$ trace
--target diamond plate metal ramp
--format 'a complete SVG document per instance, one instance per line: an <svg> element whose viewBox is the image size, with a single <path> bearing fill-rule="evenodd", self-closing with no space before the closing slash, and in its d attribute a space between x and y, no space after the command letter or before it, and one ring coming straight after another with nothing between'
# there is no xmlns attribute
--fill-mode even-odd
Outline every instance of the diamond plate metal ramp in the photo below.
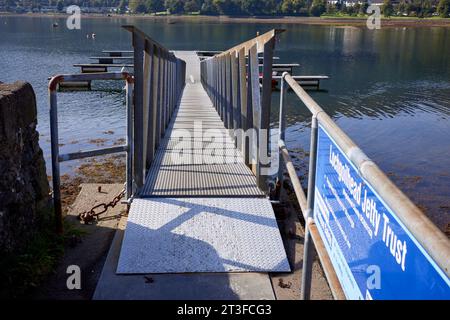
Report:
<svg viewBox="0 0 450 320"><path fill-rule="evenodd" d="M114 238L93 296L93 300L274 300L275 296L272 287L271 281L267 273L244 272L240 273L193 273L171 274L153 274L147 277L141 274L129 275L131 274L121 275L116 274L116 270L125 229L126 221L122 219Z"/></svg>
<svg viewBox="0 0 450 320"><path fill-rule="evenodd" d="M290 269L279 231L271 205L267 199L249 198L153 198L149 199L134 199L130 211L117 269L117 274L164 273L220 272L240 272L244 271L265 272L288 272Z"/></svg>

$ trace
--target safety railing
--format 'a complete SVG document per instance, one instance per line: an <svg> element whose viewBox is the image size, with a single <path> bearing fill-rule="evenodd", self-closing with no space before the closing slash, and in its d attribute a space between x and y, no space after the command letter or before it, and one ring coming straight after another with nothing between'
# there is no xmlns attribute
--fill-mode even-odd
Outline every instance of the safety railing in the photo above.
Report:
<svg viewBox="0 0 450 320"><path fill-rule="evenodd" d="M135 81L134 90L133 152L132 176L133 180L133 194L137 194L144 185L146 174L154 158L156 150L164 134L174 110L180 98L185 82L186 63L182 60L176 58L174 54L152 39L139 29L133 26L124 26L125 29L131 32L134 51L134 77Z"/></svg>
<svg viewBox="0 0 450 320"><path fill-rule="evenodd" d="M146 173L149 168L161 139L164 134L172 114L180 98L185 82L185 62L175 57L174 54L153 40L140 30L132 26L124 26L124 28L131 32L134 50L134 75L125 72L117 73L102 73L59 75L52 78L49 84L52 163L53 197L56 222L58 231L62 232L62 216L59 166L60 162L121 152L127 152L126 169L126 192L127 200L138 194L144 183ZM60 155L59 150L57 111L57 88L59 83L84 82L95 80L119 80L126 79L127 141L125 145Z"/></svg>
<svg viewBox="0 0 450 320"><path fill-rule="evenodd" d="M301 295L304 300L310 297L313 243L321 262L333 295L337 299L354 298L354 294L348 292L356 288L349 289L348 279L337 266L345 268L345 264L338 261L336 249L342 245L332 241L330 229L326 230L326 218L328 213L330 220L340 220L336 216L338 209L344 211L345 215L338 226L345 232L345 222L352 226L348 229L355 231L357 223L366 221L366 230L362 231L360 238L363 244L347 243L353 247L348 251L357 256L359 249L369 247L374 241L373 249L358 264L370 264L371 254L384 252L389 243L390 257L387 253L386 261L375 261L370 270L376 271L379 266L387 265L386 270L380 272L384 277L376 290L394 290L395 285L388 282L403 281L398 292L389 297L400 299L411 293L406 286L411 285L413 290L419 290L425 297L449 297L450 241L389 179L337 125L305 91L289 73L283 73L280 98L279 143L280 161L277 185L282 185L283 177L282 164L283 160L290 178L304 217L306 227L305 232ZM288 85L312 114L311 135L307 196L303 190L285 144L285 102ZM318 194L319 186L318 178L331 194L325 196ZM331 204L332 199L343 202L336 207ZM322 170L323 162L328 162L329 171ZM371 229L370 222L378 222L378 228ZM329 149L317 144L329 141ZM362 298L370 298L370 293L368 289ZM411 272L411 279L406 279L407 274L401 272ZM362 206L358 206L358 198L360 202L367 200ZM398 263L398 273L389 269L394 269ZM425 273L424 279L420 279L421 273ZM333 183L343 186L334 188ZM365 275L367 270L358 270ZM361 184L356 183L357 179L361 179ZM429 289L424 289L428 281ZM325 155L325 160L318 160ZM361 189L368 193L361 194ZM351 191L346 191L350 185ZM344 164L348 160L349 166ZM381 288L382 283L386 288ZM331 242L332 246L326 244Z"/></svg>
<svg viewBox="0 0 450 320"><path fill-rule="evenodd" d="M131 175L128 169L131 168L132 133L131 129L133 116L133 77L124 71L123 73L101 73L83 74L61 75L54 76L49 83L50 118L51 149L53 200L57 231L62 232L63 226L62 217L61 196L60 189L61 185L60 180L60 163L66 161L123 152L126 152L127 180L126 184L127 194L127 198L131 198ZM72 83L96 80L122 80L126 80L126 99L127 121L127 139L126 144L118 146L64 154L59 154L58 118L57 101L57 90L60 83Z"/></svg>
<svg viewBox="0 0 450 320"><path fill-rule="evenodd" d="M252 128L256 135L251 139L252 147L247 143L245 133L237 141L237 145L241 152L247 165L251 167L257 178L258 186L263 190L267 188L262 168L269 165L260 160L267 155L269 145L268 134L270 127L270 116L272 85L273 52L275 47L277 35L285 30L275 29L236 46L201 62L201 81L214 106L218 112L227 129L241 130L248 133ZM262 54L262 70L261 72L258 54ZM260 71L263 75L260 83Z"/></svg>

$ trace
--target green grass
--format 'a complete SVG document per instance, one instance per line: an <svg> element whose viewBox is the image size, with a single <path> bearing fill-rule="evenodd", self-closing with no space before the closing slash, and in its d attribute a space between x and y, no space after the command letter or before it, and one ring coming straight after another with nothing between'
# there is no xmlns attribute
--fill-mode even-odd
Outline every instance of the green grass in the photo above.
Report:
<svg viewBox="0 0 450 320"><path fill-rule="evenodd" d="M353 19L357 19L366 18L369 16L360 14L356 15L352 15L341 13L336 13L334 14L323 14L319 17L322 18L336 18Z"/></svg>
<svg viewBox="0 0 450 320"><path fill-rule="evenodd" d="M53 215L48 213L44 215L39 227L39 230L26 248L20 252L8 253L0 253L0 299L24 298L30 293L32 289L38 287L55 269L59 260L62 256L64 252L65 244L74 237L83 235L83 232L78 229L73 225L66 223L64 225L65 230L63 235L57 235L54 230Z"/></svg>

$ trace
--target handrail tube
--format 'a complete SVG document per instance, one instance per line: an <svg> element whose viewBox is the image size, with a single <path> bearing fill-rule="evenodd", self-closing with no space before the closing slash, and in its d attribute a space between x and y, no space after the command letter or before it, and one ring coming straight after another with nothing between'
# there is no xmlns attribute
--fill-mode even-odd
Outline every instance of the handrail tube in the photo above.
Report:
<svg viewBox="0 0 450 320"><path fill-rule="evenodd" d="M319 123L330 135L357 169L359 173L374 189L388 206L393 210L404 225L414 236L443 271L450 277L450 241L447 237L401 190L397 188L372 160L367 157L364 153L337 125L323 110L289 74L285 74L285 79L300 99L311 112L316 115Z"/></svg>
<svg viewBox="0 0 450 320"><path fill-rule="evenodd" d="M282 88L285 81L313 115L313 128L315 123L323 127L331 137L338 145L356 168L363 179L365 179L391 209L422 246L441 269L449 276L450 262L450 241L440 229L435 226L423 212L419 210L405 194L393 184L391 180L386 176L372 160L367 157L364 153L305 91L295 80L291 75L285 72L282 77ZM308 204L306 214L306 233L310 232L323 266L325 260L329 258L327 253L322 251L326 248L320 248L323 244L319 234L315 234L316 226ZM296 174L289 164L289 155L283 140L279 140L280 151L287 164L288 173L292 181L298 181L291 178ZM326 271L328 281L336 276L334 269L331 273ZM305 202L301 194L298 198L300 203ZM336 299L340 294L334 294ZM309 193L311 192L311 187L308 187ZM310 153L311 158L316 157ZM283 95L286 90L281 90ZM283 96L280 101L283 102Z"/></svg>
<svg viewBox="0 0 450 320"><path fill-rule="evenodd" d="M56 230L60 235L63 231L63 222L62 218L60 170L59 162L84 158L101 154L108 154L126 151L127 155L127 166L131 159L131 152L134 146L130 142L130 131L127 129L127 142L125 146L121 146L96 150L60 155L59 150L58 119L57 115L58 111L57 106L57 92L58 84L64 82L92 81L93 80L117 80L122 79L126 81L126 94L127 116L127 128L131 127L131 118L129 113L133 102L130 98L133 94L133 89L134 79L129 73L123 72L116 72L112 73L100 73L78 74L67 74L57 75L51 78L48 85L50 108L49 107L50 119L51 151L52 169L52 177L53 199ZM129 198L129 184L131 180L131 175L127 170L127 198Z"/></svg>
<svg viewBox="0 0 450 320"><path fill-rule="evenodd" d="M305 221L305 230L309 229L310 234L314 242L314 244L323 268L334 299L339 300L345 300L345 295L336 273L332 265L331 260L326 250L317 228L313 220L307 218L307 199L288 151L284 141L279 139L279 148L285 164L286 169L290 178L297 200L300 206L301 212ZM309 222L308 227L306 224L307 220Z"/></svg>
<svg viewBox="0 0 450 320"><path fill-rule="evenodd" d="M245 54L247 55L250 48L256 44L258 48L258 53L262 53L264 49L264 45L273 38L279 34L283 33L286 29L273 29L265 33L233 47L221 53L217 54L212 57L220 57L230 53L237 52L243 49L245 50Z"/></svg>
<svg viewBox="0 0 450 320"><path fill-rule="evenodd" d="M285 166L291 180L292 185L304 219L306 222L307 218L306 214L307 210L307 200L306 196L302 187L295 168L286 146L283 140L279 140L279 146L280 152L283 158Z"/></svg>
<svg viewBox="0 0 450 320"><path fill-rule="evenodd" d="M60 155L59 156L59 162L62 162L74 160L103 155L128 151L128 145L120 145L122 146L117 146L105 148L91 150L87 151L77 152Z"/></svg>

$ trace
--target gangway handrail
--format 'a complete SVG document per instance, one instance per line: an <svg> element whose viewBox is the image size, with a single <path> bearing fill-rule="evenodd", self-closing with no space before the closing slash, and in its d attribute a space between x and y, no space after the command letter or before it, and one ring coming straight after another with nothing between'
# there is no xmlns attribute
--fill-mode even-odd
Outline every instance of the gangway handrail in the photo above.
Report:
<svg viewBox="0 0 450 320"><path fill-rule="evenodd" d="M286 31L283 29L272 29L272 30L235 46L225 51L214 56L215 57L221 57L231 53L238 52L243 49L244 49L245 54L248 54L250 48L256 45L257 49L257 53L264 53L264 45L268 43L278 35Z"/></svg>
<svg viewBox="0 0 450 320"><path fill-rule="evenodd" d="M227 129L241 130L245 132L253 131L256 136L255 141L264 141L263 135L270 129L270 117L272 86L273 54L278 35L286 30L283 29L273 29L263 34L235 46L228 50L201 61L201 82ZM268 149L268 138L265 147L261 147L263 142L255 144L257 149L247 143L244 136L235 143L243 155L245 163L252 168L257 180L258 187L267 192L267 187L265 169L268 164L262 164L260 159L266 156L263 152ZM261 71L260 67L260 52L263 60Z"/></svg>
<svg viewBox="0 0 450 320"><path fill-rule="evenodd" d="M134 26L124 26L124 28L132 33L134 52L133 50L134 68L133 76L125 72L107 73L109 72L59 75L52 78L49 83L50 115L52 160L53 198L56 222L58 232L62 232L62 217L59 163L65 161L120 152L127 152L127 166L126 189L127 201L139 194L144 182L146 173L152 161L159 142L167 126L180 97L185 83L185 62L175 57L174 53L168 50ZM79 82L97 80L119 80L122 79L126 80L127 100L127 141L126 145L59 155L57 112L57 92L58 84L62 82Z"/></svg>
<svg viewBox="0 0 450 320"><path fill-rule="evenodd" d="M114 72L110 73L67 74L53 76L48 84L50 108L49 107L50 119L51 151L53 200L56 227L59 234L63 231L63 224L60 185L60 163L66 161L122 152L126 152L126 156L127 174L126 179L127 199L131 198L131 175L129 169L131 165L132 137L131 126L133 115L133 87L134 79L128 72ZM95 149L95 150L82 151L60 155L59 150L58 122L57 99L57 93L58 85L63 82L77 82L97 80L122 80L126 80L126 99L127 121L127 140L125 145Z"/></svg>
<svg viewBox="0 0 450 320"><path fill-rule="evenodd" d="M448 277L450 268L450 240L380 169L351 139L307 93L288 72L284 72L282 77L280 101L279 138L279 150L281 154L278 178L278 185L282 185L283 175L281 168L281 157L284 160L305 220L305 229L304 254L302 274L302 287L301 294L303 299L308 299L310 294L312 259L311 237L314 243L332 291L335 298L345 298L342 288L334 271L313 217L317 152L317 146L318 124L323 127L356 168L360 176L368 182L388 206L392 209L403 224L407 228L435 262ZM310 156L308 179L308 193L306 197L298 179L295 169L292 165L285 143L285 100L287 92L288 85L312 114Z"/></svg>
<svg viewBox="0 0 450 320"><path fill-rule="evenodd" d="M155 156L156 150L167 127L170 119L181 96L185 83L186 63L175 56L173 52L167 49L135 26L124 24L123 28L132 33L135 84L134 89L134 108L135 120L133 124L133 138L134 144L132 169L133 183L133 194L139 194L144 184L147 172Z"/></svg>

